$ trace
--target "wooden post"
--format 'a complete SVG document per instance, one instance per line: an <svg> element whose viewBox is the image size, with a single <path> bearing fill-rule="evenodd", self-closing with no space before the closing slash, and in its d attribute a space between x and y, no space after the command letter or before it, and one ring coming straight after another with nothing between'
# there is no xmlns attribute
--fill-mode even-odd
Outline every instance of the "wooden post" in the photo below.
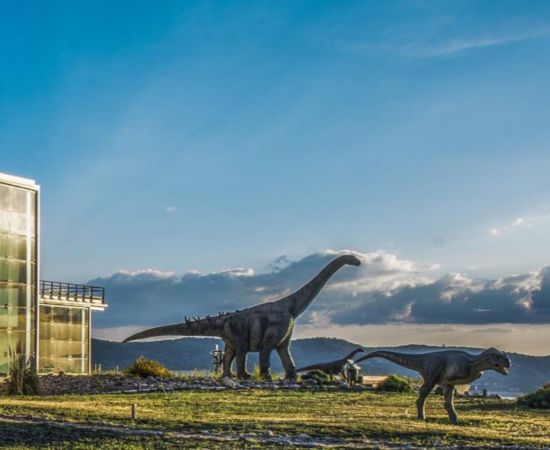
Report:
<svg viewBox="0 0 550 450"><path fill-rule="evenodd" d="M131 406L131 416L132 420L136 420L137 418L137 404L135 403L134 402Z"/></svg>

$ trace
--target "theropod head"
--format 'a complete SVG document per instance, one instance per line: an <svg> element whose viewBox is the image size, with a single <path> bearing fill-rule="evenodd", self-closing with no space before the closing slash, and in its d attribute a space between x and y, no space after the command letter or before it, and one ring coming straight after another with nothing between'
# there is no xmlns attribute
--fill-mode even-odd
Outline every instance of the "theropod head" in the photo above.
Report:
<svg viewBox="0 0 550 450"><path fill-rule="evenodd" d="M511 362L508 356L504 352L500 351L495 348L489 348L483 352L480 356L486 363L487 369L494 370L504 375L508 375L508 370L511 366Z"/></svg>

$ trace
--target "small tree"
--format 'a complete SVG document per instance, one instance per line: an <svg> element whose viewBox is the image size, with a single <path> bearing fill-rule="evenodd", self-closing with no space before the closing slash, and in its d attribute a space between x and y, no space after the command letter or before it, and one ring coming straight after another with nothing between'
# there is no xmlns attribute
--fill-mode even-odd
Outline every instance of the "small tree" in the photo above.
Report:
<svg viewBox="0 0 550 450"><path fill-rule="evenodd" d="M36 395L40 393L40 383L37 375L32 368L31 361L24 355L20 344L19 343L15 352L10 347L8 352L11 362L8 375L8 394L13 395Z"/></svg>
<svg viewBox="0 0 550 450"><path fill-rule="evenodd" d="M519 398L517 401L518 405L531 408L544 409L550 409L550 383L547 383L541 388L535 392L531 393Z"/></svg>
<svg viewBox="0 0 550 450"><path fill-rule="evenodd" d="M330 382L330 376L324 372L318 369L314 369L307 372L303 375L302 374L302 379L304 380L308 379L312 379L316 381L319 385L329 384Z"/></svg>
<svg viewBox="0 0 550 450"><path fill-rule="evenodd" d="M413 387L411 385L410 381L406 378L395 375L391 375L376 388L380 391L393 392L410 393L414 391Z"/></svg>
<svg viewBox="0 0 550 450"><path fill-rule="evenodd" d="M164 366L156 361L145 358L142 354L142 356L138 357L134 363L126 370L126 374L130 376L134 376L143 378L152 377L161 377L163 378L171 376L170 371Z"/></svg>

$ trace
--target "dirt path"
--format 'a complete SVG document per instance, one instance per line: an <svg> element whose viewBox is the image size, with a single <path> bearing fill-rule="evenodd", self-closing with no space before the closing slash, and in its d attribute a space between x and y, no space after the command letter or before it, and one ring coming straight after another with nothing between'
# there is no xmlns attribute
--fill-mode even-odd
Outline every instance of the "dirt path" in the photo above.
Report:
<svg viewBox="0 0 550 450"><path fill-rule="evenodd" d="M194 441L213 442L221 444L227 444L228 448L240 447L238 443L257 445L261 445L303 448L369 448L376 447L381 449L386 448L402 448L402 446L393 444L389 442L369 440L347 440L325 437L313 437L306 434L290 435L277 435L269 433L260 434L250 433L214 433L206 431L201 433L190 433L182 431L166 431L154 429L145 429L120 426L95 424L88 424L45 419L26 416L14 416L0 415L0 423L31 426L35 429L39 427L52 427L77 431L110 433L120 435L166 438L173 442L189 440ZM406 448L412 449L416 448L407 444ZM0 436L0 444L4 436Z"/></svg>
<svg viewBox="0 0 550 450"><path fill-rule="evenodd" d="M57 441L79 443L80 438L95 446L101 443L95 440L107 436L116 437L119 444L126 442L130 445L146 448L168 447L187 448L191 444L195 449L197 444L202 448L244 448L274 447L291 448L352 448L402 449L419 450L427 447L406 441L395 442L379 439L342 439L325 436L310 436L306 434L288 435L277 435L269 431L262 433L249 433L211 432L207 430L202 432L168 431L163 430L99 424L90 424L47 419L29 416L0 415L0 448L10 444L29 448L56 447ZM460 449L477 448L496 448L490 446L484 447L465 445L448 446L443 443L432 442L430 448ZM497 447L512 450L523 449L528 447L517 446ZM140 438L147 439L147 442L140 442Z"/></svg>

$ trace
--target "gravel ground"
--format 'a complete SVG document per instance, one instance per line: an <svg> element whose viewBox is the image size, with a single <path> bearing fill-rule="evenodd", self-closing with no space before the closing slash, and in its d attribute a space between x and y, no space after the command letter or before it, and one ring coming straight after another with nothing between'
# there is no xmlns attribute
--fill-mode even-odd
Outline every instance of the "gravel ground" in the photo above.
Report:
<svg viewBox="0 0 550 450"><path fill-rule="evenodd" d="M118 393L152 392L161 391L165 392L183 390L211 390L248 389L315 389L338 390L367 390L362 386L355 386L351 388L347 383L339 382L329 385L320 386L315 380L309 379L302 382L294 383L286 381L263 382L236 380L228 378L217 379L212 377L191 377L159 378L151 377L146 379L126 376L122 374L97 374L89 376L55 375L40 376L41 395L91 394Z"/></svg>

